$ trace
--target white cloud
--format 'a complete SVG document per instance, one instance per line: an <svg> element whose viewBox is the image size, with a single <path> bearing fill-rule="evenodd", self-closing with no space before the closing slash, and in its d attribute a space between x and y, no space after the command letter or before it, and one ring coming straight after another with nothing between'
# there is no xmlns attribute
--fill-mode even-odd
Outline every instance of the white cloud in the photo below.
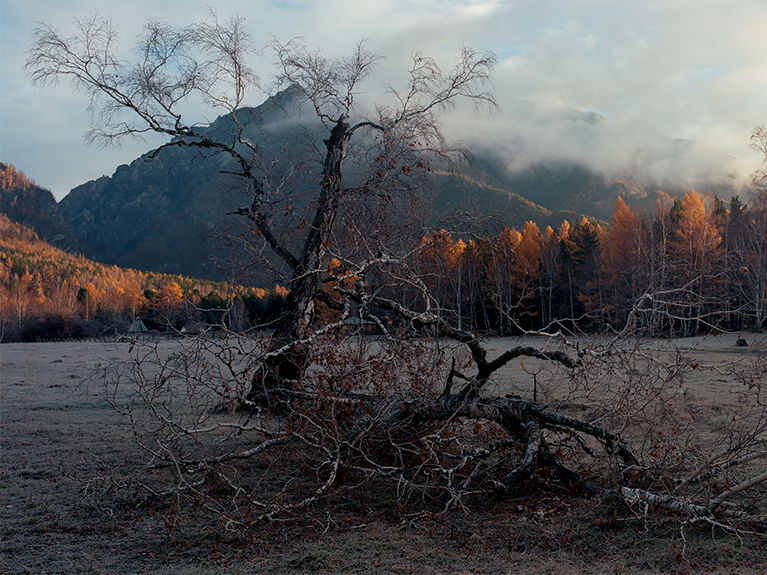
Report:
<svg viewBox="0 0 767 575"><path fill-rule="evenodd" d="M264 44L272 34L283 40L300 35L331 53L344 53L362 37L367 37L371 48L387 56L367 88L371 98L399 79L414 51L435 56L447 64L462 45L496 52L500 59L494 79L503 114L478 121L461 113L450 119L453 131L466 137L472 126L498 135L497 142L517 143L517 157L569 157L607 168L632 161L638 149L660 136L701 140L720 157L733 157L730 167L745 174L756 166L758 158L748 149L748 137L754 126L767 122L767 58L763 56L764 32L767 28L767 5L761 0L676 0L665 2L594 0L483 1L417 0L368 1L364 0L282 1L227 0L215 3L219 15L244 14L258 44ZM147 15L181 26L204 16L204 6L182 0L118 2L79 0L72 2L6 0L3 4L2 33L2 138L0 160L14 163L60 196L74 185L114 170L118 163L129 161L149 146L128 144L122 151L102 151L83 147L82 136L88 120L82 95L72 94L66 86L42 91L31 87L21 68L33 23L45 18L66 30L75 15L88 15L97 9L113 18L120 28L123 46L129 47ZM606 118L599 130L587 136L540 113L519 118L514 103L521 99L597 111ZM690 174L711 166L711 155L697 150L674 167ZM257 64L267 73L271 59L267 56Z"/></svg>

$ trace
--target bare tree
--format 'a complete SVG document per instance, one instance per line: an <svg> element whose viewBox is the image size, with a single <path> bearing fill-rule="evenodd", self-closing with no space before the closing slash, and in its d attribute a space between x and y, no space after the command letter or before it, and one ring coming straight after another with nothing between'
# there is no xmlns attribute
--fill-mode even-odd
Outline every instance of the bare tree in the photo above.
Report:
<svg viewBox="0 0 767 575"><path fill-rule="evenodd" d="M390 90L390 103L364 115L357 97L379 58L360 44L347 58L331 59L296 42L271 44L278 61L277 81L302 95L324 128L320 168L297 249L279 234L261 145L247 137L246 93L258 82L246 62L250 41L241 19L222 24L215 18L179 31L157 23L148 24L135 65L127 65L115 56L113 29L100 18L78 22L78 36L66 39L50 26L38 28L26 67L38 84L69 77L89 95L95 123L90 138L107 141L152 131L171 137L154 155L169 147L188 147L226 155L251 202L236 212L249 220L265 243L290 271L285 317L266 343L257 338L193 339L185 353L163 358L155 349L141 350L134 366L108 376L110 382L129 382L137 395L124 403L115 390L114 403L134 423L138 406L154 420L148 434L136 433L155 470L168 470L174 481L170 496L195 503L237 522L251 517L270 518L303 510L336 491L382 481L394 486L398 497L415 496L450 507L461 506L470 496L513 492L539 476L582 494L606 487L629 501L656 503L685 512L695 520L759 522L761 508L725 505L745 493L761 493L766 478L759 471L713 495L687 487L764 457L764 404L758 379L747 388L758 397L756 423L740 431L744 440L687 473L675 488L665 466L629 448L626 438L655 445L662 439L656 416L674 411L673 382L693 368L682 359L660 369L650 354L638 354L620 337L586 348L558 333L528 332L540 345L521 343L493 356L477 334L455 325L411 264L425 242L401 240L395 254L391 237L380 233L374 220L354 217L369 207L399 214L394 191L413 188L433 160L452 153L439 127L438 113L462 98L477 103L493 103L486 89L494 59L464 48L452 70L444 73L433 59L415 55L403 88ZM562 395L553 407L538 402L537 390L529 397L489 394L504 369L523 358L551 365L569 374L572 393ZM207 130L186 121L179 110L196 97L229 115L227 127ZM353 313L382 332L381 347L351 346L337 336ZM567 402L580 394L594 400L593 380L610 382L602 387L603 412L586 419L567 412ZM336 312L331 322L317 322L319 302ZM250 409L222 414L211 409L222 404ZM435 341L416 342L401 337L415 332ZM646 293L628 318L644 313ZM595 481L596 467L611 479ZM278 481L266 479L276 469L281 475ZM631 334L631 323L620 336Z"/></svg>
<svg viewBox="0 0 767 575"><path fill-rule="evenodd" d="M438 114L459 99L493 104L492 95L485 90L495 58L464 48L453 69L445 73L432 58L415 55L403 90L390 89L392 104L377 107L373 116L367 118L357 104L357 95L380 57L367 51L361 42L350 56L334 59L308 49L296 40L284 44L274 41L271 46L278 59L277 85L292 87L308 101L326 130L322 164L303 241L295 251L276 233L268 186L261 168L264 150L245 135L246 114L242 108L249 88L256 86L256 77L247 64L251 41L240 18L221 23L213 14L208 21L178 30L160 23L148 23L139 45L139 60L131 66L121 61L115 53L115 33L109 22L98 17L78 21L78 34L66 38L48 24L37 29L26 66L36 84L44 84L68 77L88 94L95 124L89 138L107 142L152 131L174 138L153 152L155 156L168 147L184 146L222 152L233 159L237 167L233 172L250 194L252 202L237 212L250 220L261 237L291 271L285 315L272 339L271 351L253 382L259 390L285 386L300 377L306 367L304 345L314 320L320 275L325 269L339 211L347 198L358 198L407 187L414 173L427 171L429 159L450 154L438 122ZM180 110L194 97L229 115L233 128L225 133L205 131L186 121ZM362 139L375 168L348 185L345 165L354 140Z"/></svg>
<svg viewBox="0 0 767 575"><path fill-rule="evenodd" d="M249 394L252 373L268 350L259 339L231 333L225 338L191 337L182 349L169 354L156 344L135 344L134 360L124 365L110 365L106 380L114 406L127 418L149 458L134 479L154 496L171 497L170 513L205 508L232 528L245 527L255 520L291 520L334 513L332 503L377 493L400 503L403 509L441 511L487 505L488 497L528 491L533 487L588 496L595 494L626 503L616 512L648 520L654 507L680 514L684 526L702 524L743 532L765 529L767 417L763 386L767 365L757 352L737 362L705 364L669 343L632 339L630 324L619 337L593 341L530 333L525 343L505 340L509 347L491 360L487 343L453 327L430 311L412 312L393 300L371 295L372 315L388 330L386 338L316 336L307 351L312 368L283 395L282 409L217 412L211 406L241 402ZM697 398L704 377L727 381L734 389L726 402L716 401L702 422ZM463 344L436 339L401 338L382 311L393 311L424 332L463 340ZM349 299L359 299L354 288L340 288Z"/></svg>

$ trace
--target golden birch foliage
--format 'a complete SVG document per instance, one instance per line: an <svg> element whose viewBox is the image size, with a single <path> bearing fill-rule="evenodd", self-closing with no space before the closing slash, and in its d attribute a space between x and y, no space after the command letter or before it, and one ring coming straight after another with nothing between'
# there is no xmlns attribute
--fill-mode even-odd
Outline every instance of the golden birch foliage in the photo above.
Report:
<svg viewBox="0 0 767 575"><path fill-rule="evenodd" d="M707 211L702 198L695 190L691 190L682 199L680 204L681 208L675 228L672 244L672 252L678 261L683 262L696 268L706 263L716 256L719 247L721 243L721 237L710 215Z"/></svg>
<svg viewBox="0 0 767 575"><path fill-rule="evenodd" d="M541 252L543 239L537 224L531 221L526 221L520 234L520 239L517 249L517 255L515 265L515 274L523 283L528 284L538 278L541 272Z"/></svg>
<svg viewBox="0 0 767 575"><path fill-rule="evenodd" d="M278 284L276 284L274 288L274 293L281 297L287 297L287 294L288 296L290 290Z"/></svg>
<svg viewBox="0 0 767 575"><path fill-rule="evenodd" d="M512 228L504 228L499 235L497 244L499 253L511 255L516 254L516 250L522 240L522 236L520 232Z"/></svg>
<svg viewBox="0 0 767 575"><path fill-rule="evenodd" d="M466 242L465 242L461 239L460 239L456 242L455 247L455 252L458 257L461 257L465 251L467 246Z"/></svg>
<svg viewBox="0 0 767 575"><path fill-rule="evenodd" d="M460 263L460 257L465 249L465 244L461 240L454 242L451 235L448 231L442 229L424 237L421 240L422 249L420 251L419 258L427 269L436 270L450 270L456 268Z"/></svg>
<svg viewBox="0 0 767 575"><path fill-rule="evenodd" d="M640 255L641 243L641 224L639 219L620 196L616 202L614 211L601 243L602 248L600 266L603 277L607 282L611 284L620 282L625 276L625 272L628 266L634 263Z"/></svg>
<svg viewBox="0 0 767 575"><path fill-rule="evenodd" d="M543 273L550 274L554 274L559 248L559 238L556 231L550 226L546 226L542 239L540 253L541 264Z"/></svg>
<svg viewBox="0 0 767 575"><path fill-rule="evenodd" d="M493 257L491 267L491 276L498 286L512 283L512 270L516 255L517 249L521 241L521 235L517 230L505 227L499 234L493 247Z"/></svg>
<svg viewBox="0 0 767 575"><path fill-rule="evenodd" d="M183 291L179 284L174 281L170 281L162 286L159 291L158 300L159 305L164 308L169 310L176 309L183 302L184 296Z"/></svg>

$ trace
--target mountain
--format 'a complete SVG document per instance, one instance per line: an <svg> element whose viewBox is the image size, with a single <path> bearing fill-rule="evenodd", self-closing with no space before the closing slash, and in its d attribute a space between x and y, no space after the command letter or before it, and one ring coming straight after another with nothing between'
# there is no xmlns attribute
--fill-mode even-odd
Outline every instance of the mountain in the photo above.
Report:
<svg viewBox="0 0 767 575"><path fill-rule="evenodd" d="M74 188L59 204L60 211L75 233L85 255L103 262L166 273L178 273L216 279L232 279L259 284L267 281L245 256L238 258L249 235L249 228L243 218L229 214L252 201L247 191L241 189L242 180L221 174L237 167L224 155L203 155L196 149L171 146L156 152L148 152L128 165L119 166L111 177L103 177ZM301 214L308 211L319 176L317 153L323 133L313 116L303 117L303 102L294 90L288 89L270 98L259 107L239 110L239 116L246 127L246 136L276 160L266 167L266 180L273 183L267 191L275 212L287 216L285 227L280 230L286 242L295 242L300 236L296 229ZM509 190L450 172L436 172L428 178L433 189L434 223L444 216L470 212L485 216L494 215L498 225L520 225L528 219L549 223L554 211L542 207ZM200 130L218 138L227 138L234 128L231 116L221 116L211 126ZM349 175L353 177L355 168L352 164Z"/></svg>
<svg viewBox="0 0 767 575"><path fill-rule="evenodd" d="M66 219L61 213L53 195L50 191L41 187L12 165L0 163L0 213L4 214L11 220L36 230L39 235L54 244L63 247L72 249L77 247L77 241Z"/></svg>
<svg viewBox="0 0 767 575"><path fill-rule="evenodd" d="M227 278L236 272L237 263L231 261L231 243L248 232L241 217L228 215L250 202L249 194L241 189L234 177L222 175L221 171L237 169L227 157L187 148L170 146L156 153L148 152L128 165L119 166L111 177L103 177L76 187L60 202L61 213L70 223L86 254L94 259L118 265L169 273L181 272L198 277ZM247 123L249 137L263 147L269 146L285 151L285 157L298 153L298 148L291 148L290 141L300 133L300 125L291 119L295 95L284 91L257 108L241 110L240 115ZM222 117L199 132L225 138L231 127L231 118ZM246 280L261 283L251 276ZM283 167L269 166L273 171Z"/></svg>
<svg viewBox="0 0 767 575"><path fill-rule="evenodd" d="M141 271L103 264L58 248L44 241L31 229L0 214L0 303L0 341L34 341L55 338L87 337L125 331L139 317L149 325L165 329L173 325L179 330L182 326L220 326L223 320L239 329L272 321L278 314L286 290L278 286L268 290L177 275Z"/></svg>
<svg viewBox="0 0 767 575"><path fill-rule="evenodd" d="M494 180L485 173L477 173L476 169L472 171L477 177L464 173L436 171L432 174L431 182L434 192L434 205L437 207L433 222L438 225L440 218L483 217L485 230L492 233L505 226L521 228L524 223L529 220L535 221L541 227L548 225L554 227L560 225L564 219L580 218L587 212L577 213L570 210L549 209L513 191L504 183L487 183ZM478 177L488 181L483 182Z"/></svg>
<svg viewBox="0 0 767 575"><path fill-rule="evenodd" d="M172 140L164 148L148 152L127 165L119 166L113 174L77 186L57 206L50 193L8 168L4 172L3 210L12 218L35 228L40 235L63 247L75 246L86 256L105 263L164 273L176 273L212 279L229 279L258 286L273 281L273 272L262 263L254 264L250 228L241 216L230 215L253 200L239 179L225 173L237 168L227 156L174 145ZM578 219L585 215L607 220L618 196L651 210L656 190L665 186L655 177L665 156L667 174L678 173L670 191L688 191L682 179L685 158L705 155L695 143L660 138L635 151L633 165L598 172L583 162L564 159L553 150L558 139L578 140L595 149L606 146L605 118L595 113L520 102L515 114L532 119L530 127L519 125L501 138L488 131L485 141L472 143L467 163L457 169L444 166L427 176L432 214L424 220L438 227L447 219L461 218L479 222L491 234L505 225L520 227L528 219L541 225L559 226L563 219ZM295 89L288 88L255 107L237 111L249 140L275 161L261 166L267 190L266 200L284 224L276 231L290 247L301 240L301 222L310 211L318 180L324 130ZM216 138L230 138L235 128L232 116L221 116L207 127L197 129ZM532 128L543 129L551 144L548 156L533 148ZM349 174L353 180L355 167L350 161Z"/></svg>
<svg viewBox="0 0 767 575"><path fill-rule="evenodd" d="M664 190L674 194L683 194L693 188L715 193L725 198L744 193L745 180L738 175L733 158L701 142L669 138L653 133L627 135L626 130L596 112L586 112L556 104L507 99L503 104L504 119L472 119L479 137L469 138L467 145L474 153L465 172L480 182L515 193L550 210L571 210L602 218L608 218L619 195L631 203L652 210L656 190Z"/></svg>
<svg viewBox="0 0 767 575"><path fill-rule="evenodd" d="M540 222L540 213L546 213L550 224L554 214L552 225L562 223L559 215L573 212L607 220L619 195L628 201L644 199L649 193L644 188L632 187L623 181L610 178L581 164L565 161L553 161L537 163L515 171L507 171L502 158L487 150L473 155L471 164L466 170L467 176L490 188L503 190L514 197L523 198L530 205L536 206L537 213L529 218Z"/></svg>

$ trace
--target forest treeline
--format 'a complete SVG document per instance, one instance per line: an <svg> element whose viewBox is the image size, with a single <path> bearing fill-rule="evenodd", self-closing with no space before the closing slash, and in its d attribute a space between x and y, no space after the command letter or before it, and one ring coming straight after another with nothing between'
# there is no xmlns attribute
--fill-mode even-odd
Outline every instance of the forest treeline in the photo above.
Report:
<svg viewBox="0 0 767 575"><path fill-rule="evenodd" d="M184 276L146 272L100 264L81 256L68 253L40 240L36 233L0 214L0 341L31 341L65 338L79 338L127 332L138 318L145 327L160 331L177 330L198 331L224 325L234 330L244 330L256 325L267 326L281 315L286 290L279 285L272 289L250 288L233 284L188 278Z"/></svg>
<svg viewBox="0 0 767 575"><path fill-rule="evenodd" d="M603 223L585 218L573 223L566 221L556 230L550 227L541 231L535 223L527 222L521 230L506 228L499 235L469 240L457 239L443 229L422 239L423 245L413 263L432 295L433 306L461 328L510 335L525 329L582 329L592 331L622 328L627 325L656 335L687 336L714 329L738 330L767 328L767 191L756 192L747 205L735 196L729 203L713 195L691 191L678 200L660 191L653 215L635 212L619 197L610 221Z"/></svg>
<svg viewBox="0 0 767 575"><path fill-rule="evenodd" d="M505 228L498 235L463 240L442 229L423 237L409 264L428 290L431 305L459 328L504 335L519 333L522 329L605 331L631 325L655 335L686 336L714 329L737 330L767 328L767 190L755 194L747 206L736 197L727 203L717 197L691 191L679 200L660 192L653 215L634 211L619 197L609 223L586 219L542 230L530 220L521 229ZM269 290L103 265L56 248L40 240L33 231L0 215L0 335L3 341L80 337L127 331L137 318L151 329L196 331L218 326L240 331L259 326L273 326L280 316L287 290L279 285ZM415 306L423 294L410 286L382 287ZM332 282L326 282L326 290L332 291Z"/></svg>

